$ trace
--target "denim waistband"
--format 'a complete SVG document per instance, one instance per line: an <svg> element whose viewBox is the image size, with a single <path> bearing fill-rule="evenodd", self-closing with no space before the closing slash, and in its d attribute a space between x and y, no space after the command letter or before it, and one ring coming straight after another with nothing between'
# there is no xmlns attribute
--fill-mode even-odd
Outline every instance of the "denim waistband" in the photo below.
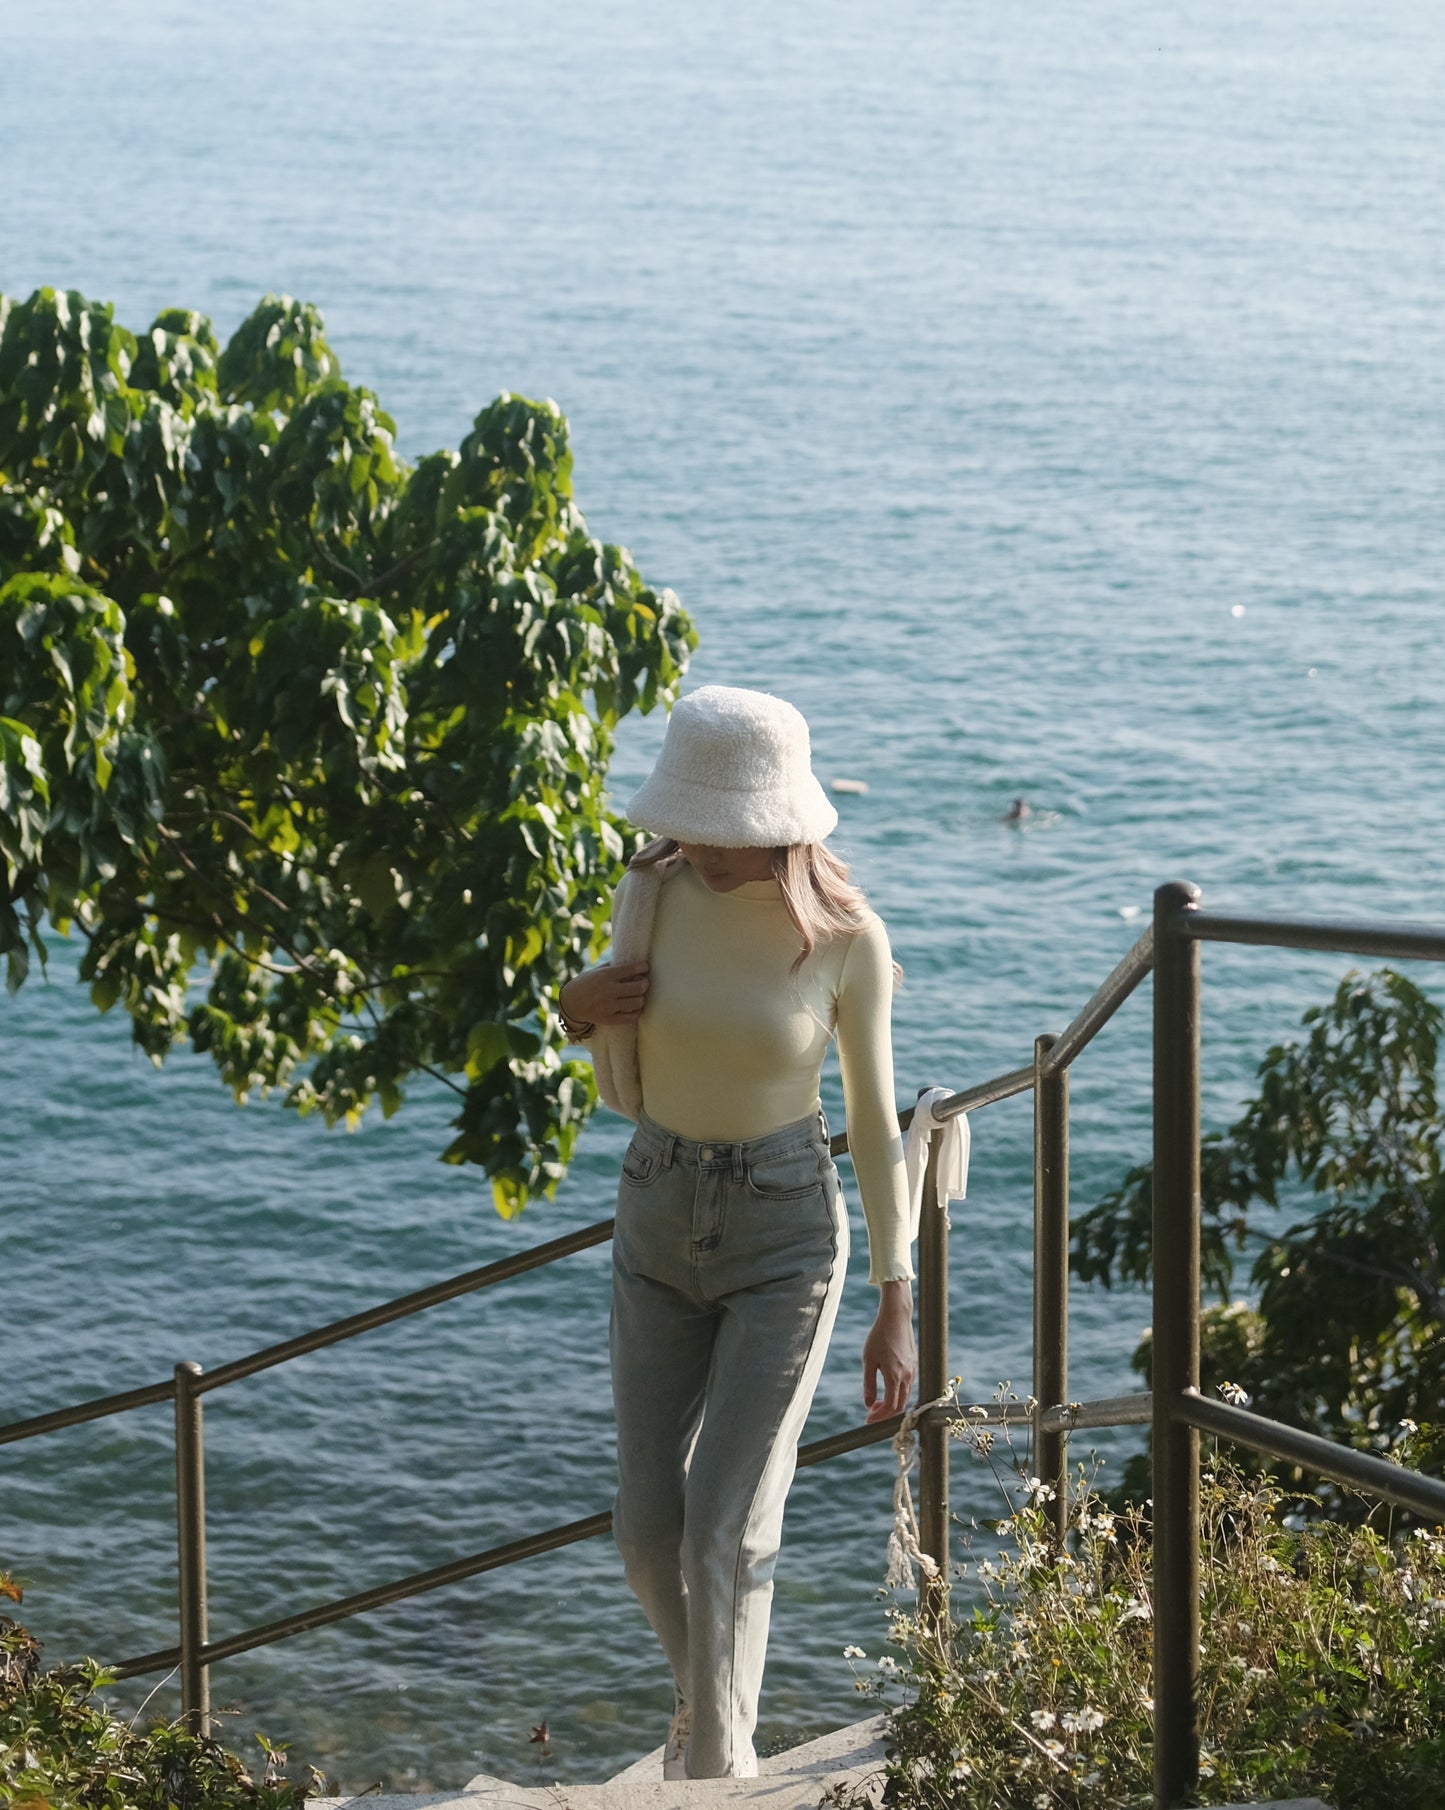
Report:
<svg viewBox="0 0 1445 1810"><path fill-rule="evenodd" d="M826 1146L830 1138L826 1118L821 1109L804 1118L755 1138L744 1140L692 1139L671 1131L640 1113L634 1142L657 1153L666 1166L679 1165L697 1168L729 1169L739 1174L745 1165L821 1142Z"/></svg>

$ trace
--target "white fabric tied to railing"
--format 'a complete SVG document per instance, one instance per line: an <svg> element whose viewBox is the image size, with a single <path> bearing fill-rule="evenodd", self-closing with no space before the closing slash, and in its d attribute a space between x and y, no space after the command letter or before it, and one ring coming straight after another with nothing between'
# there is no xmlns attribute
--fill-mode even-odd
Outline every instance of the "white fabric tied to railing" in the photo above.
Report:
<svg viewBox="0 0 1445 1810"><path fill-rule="evenodd" d="M904 1145L905 1162L911 1210L911 1240L916 1242L920 1225L929 1142L934 1130L942 1133L937 1169L935 1203L946 1216L950 1200L966 1198L971 1141L967 1113L958 1113L942 1120L934 1112L939 1103L951 1097L949 1090L939 1087L925 1090L917 1100Z"/></svg>
<svg viewBox="0 0 1445 1810"><path fill-rule="evenodd" d="M924 1091L917 1100L905 1142L904 1154L911 1213L910 1242L917 1241L922 1213L929 1145L934 1131L942 1134L935 1179L934 1205L946 1215L951 1200L966 1198L971 1136L966 1113L938 1119L935 1107L951 1096L948 1089L938 1087ZM888 1545L887 1589L913 1590L916 1568L929 1580L937 1580L939 1569L936 1560L922 1549L910 1478L917 1426L928 1410L949 1405L955 1400L953 1383L933 1402L921 1403L906 1414L892 1443L898 1461L894 1489L894 1522Z"/></svg>

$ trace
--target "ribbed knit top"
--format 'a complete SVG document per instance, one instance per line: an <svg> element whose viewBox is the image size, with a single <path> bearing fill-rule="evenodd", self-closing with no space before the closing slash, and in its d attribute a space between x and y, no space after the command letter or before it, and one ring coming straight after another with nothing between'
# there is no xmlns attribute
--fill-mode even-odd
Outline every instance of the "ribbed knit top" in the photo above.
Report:
<svg viewBox="0 0 1445 1810"><path fill-rule="evenodd" d="M717 894L686 864L660 889L650 951L650 988L637 1033L644 1110L653 1121L690 1139L738 1141L764 1135L818 1110L821 1065L836 1032L850 1149L869 1236L871 1281L912 1277L905 1171L895 1105L890 1025L893 978L888 936L881 920L872 916L859 931L818 946L795 977L790 971L802 945L774 879L748 883Z"/></svg>

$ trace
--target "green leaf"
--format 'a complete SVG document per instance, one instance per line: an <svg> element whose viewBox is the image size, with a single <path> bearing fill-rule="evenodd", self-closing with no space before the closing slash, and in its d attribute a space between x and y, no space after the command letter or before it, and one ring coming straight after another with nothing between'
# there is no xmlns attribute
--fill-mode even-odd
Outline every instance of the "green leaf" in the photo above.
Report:
<svg viewBox="0 0 1445 1810"><path fill-rule="evenodd" d="M491 1020L483 1020L472 1026L467 1036L466 1051L466 1073L471 1080L478 1081L510 1054L510 1043L507 1025Z"/></svg>

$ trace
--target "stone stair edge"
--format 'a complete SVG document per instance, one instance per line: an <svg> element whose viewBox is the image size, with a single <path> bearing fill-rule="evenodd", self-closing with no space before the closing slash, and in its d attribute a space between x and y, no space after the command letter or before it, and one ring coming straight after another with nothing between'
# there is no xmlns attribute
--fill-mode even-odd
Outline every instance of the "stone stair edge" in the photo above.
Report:
<svg viewBox="0 0 1445 1810"><path fill-rule="evenodd" d="M461 1791L309 1798L307 1810L673 1810L704 1810L708 1804L730 1804L765 1798L769 1810L810 1810L833 1782L859 1782L882 1768L884 1757L884 1718L877 1716L760 1760L758 1777L666 1782L661 1777L662 1747L602 1783L519 1784L483 1773L466 1782Z"/></svg>
<svg viewBox="0 0 1445 1810"><path fill-rule="evenodd" d="M873 1775L880 1775L885 1759L885 1718L878 1715L760 1760L758 1777L670 1782L661 1779L661 1747L602 1783L522 1785L486 1774L477 1775L457 1792L312 1798L307 1810L707 1810L755 1802L767 1810L815 1810L826 1792L839 1785L867 1786ZM1236 1804L1220 1810L1332 1810L1322 1800L1314 1797Z"/></svg>

